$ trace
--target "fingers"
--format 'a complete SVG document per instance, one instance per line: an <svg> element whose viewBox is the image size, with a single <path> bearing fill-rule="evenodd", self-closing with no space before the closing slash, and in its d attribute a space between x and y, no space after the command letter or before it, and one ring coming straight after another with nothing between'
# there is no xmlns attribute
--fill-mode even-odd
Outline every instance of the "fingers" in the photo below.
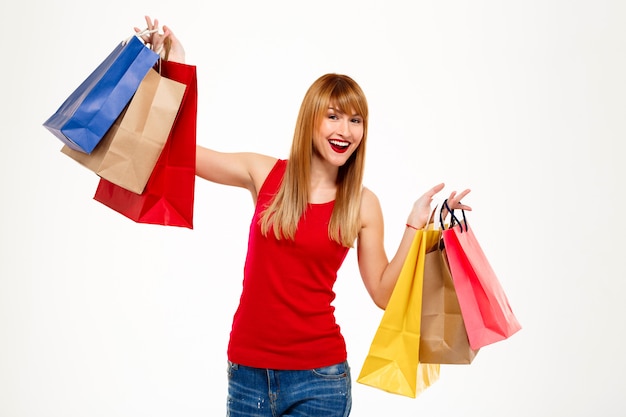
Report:
<svg viewBox="0 0 626 417"><path fill-rule="evenodd" d="M144 34L140 36L140 39L146 44L151 42L151 35L149 34ZM145 29L140 29L136 27L134 29L136 34L138 34L145 31Z"/></svg>
<svg viewBox="0 0 626 417"><path fill-rule="evenodd" d="M145 18L145 19L147 26L148 29L151 30L153 29L153 26L152 21L150 17L146 15ZM157 21L155 18L155 25Z"/></svg>
<svg viewBox="0 0 626 417"><path fill-rule="evenodd" d="M155 52L163 57L164 47L171 40L172 33L170 29L164 26L162 34L160 33L159 20L155 18L154 20L149 16L144 16L147 27L143 30L135 27L135 32L139 33L145 30L149 32L141 36L141 38L147 46L148 46ZM165 58L167 58L167 52L165 52Z"/></svg>
<svg viewBox="0 0 626 417"><path fill-rule="evenodd" d="M469 189L467 189L463 191L458 195L458 200L460 200L466 196L471 190Z"/></svg>
<svg viewBox="0 0 626 417"><path fill-rule="evenodd" d="M149 16L145 16L146 25L146 29L140 29L136 27L134 28L137 33L141 32L145 30L152 32L142 36L142 39L147 43L154 44L159 42L161 35L158 34L159 28L159 23L158 19L154 19L154 22Z"/></svg>
<svg viewBox="0 0 626 417"><path fill-rule="evenodd" d="M472 190L467 189L457 194L457 191L452 191L448 199L448 204L451 209L459 209L469 211L471 211L471 207L467 205L461 203L461 200Z"/></svg>
<svg viewBox="0 0 626 417"><path fill-rule="evenodd" d="M155 19L155 24L153 24L152 20L149 16L145 16L146 26L146 27L148 31L152 31L154 28L157 22ZM152 43L153 41L154 35L155 34L151 33L147 35L148 40L146 41Z"/></svg>
<svg viewBox="0 0 626 417"><path fill-rule="evenodd" d="M430 196L431 198L433 197L445 187L445 183L441 183L431 188L426 194Z"/></svg>
<svg viewBox="0 0 626 417"><path fill-rule="evenodd" d="M448 198L448 203L456 204L460 203L462 199L470 193L471 189L466 189L461 192L457 194L457 191L452 191ZM445 183L440 183L427 191L424 195L432 198L438 193L445 187Z"/></svg>
<svg viewBox="0 0 626 417"><path fill-rule="evenodd" d="M436 185L426 192L416 201L417 205L422 205L422 203L425 207L429 207L432 202L435 195L443 189L445 185L444 183L439 183L441 184Z"/></svg>
<svg viewBox="0 0 626 417"><path fill-rule="evenodd" d="M171 42L177 41L177 39L174 34L172 30L167 26L164 25L163 28L163 36L164 38L168 38L168 37L173 41Z"/></svg>
<svg viewBox="0 0 626 417"><path fill-rule="evenodd" d="M177 40L170 28L166 26L163 26L163 36L162 34L163 41L167 40L169 37L169 41L172 42L176 42Z"/></svg>

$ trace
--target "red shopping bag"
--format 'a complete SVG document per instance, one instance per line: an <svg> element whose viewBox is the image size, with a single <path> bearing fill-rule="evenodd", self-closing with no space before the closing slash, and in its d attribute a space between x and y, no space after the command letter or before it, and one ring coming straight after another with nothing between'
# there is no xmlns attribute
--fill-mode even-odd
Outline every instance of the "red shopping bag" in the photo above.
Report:
<svg viewBox="0 0 626 417"><path fill-rule="evenodd" d="M521 326L512 311L503 289L495 273L487 259L472 230L468 225L463 211L463 221L458 221L453 212L449 210L452 215L451 227L442 231L448 261L471 348L476 349L508 338L519 330Z"/></svg>
<svg viewBox="0 0 626 417"><path fill-rule="evenodd" d="M100 179L94 198L110 208L139 223L145 223L193 228L193 215L195 179L196 128L197 116L197 88L196 67L179 63L165 61L161 63L161 76L186 84L186 88L179 111L166 143L142 194L137 194L114 184L104 179Z"/></svg>

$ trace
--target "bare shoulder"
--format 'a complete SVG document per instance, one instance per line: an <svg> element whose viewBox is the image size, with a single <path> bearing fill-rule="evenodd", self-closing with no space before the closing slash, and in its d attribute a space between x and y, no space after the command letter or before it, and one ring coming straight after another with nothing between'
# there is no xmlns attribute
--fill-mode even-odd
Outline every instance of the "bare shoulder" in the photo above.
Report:
<svg viewBox="0 0 626 417"><path fill-rule="evenodd" d="M379 200L376 194L370 189L366 187L363 187L361 197L362 207L366 208L366 209L372 205L377 206L381 205L380 204Z"/></svg>
<svg viewBox="0 0 626 417"><path fill-rule="evenodd" d="M376 194L370 189L366 187L363 187L361 199L361 220L363 227L367 227L369 225L380 222L382 219L382 212L380 202Z"/></svg>
<svg viewBox="0 0 626 417"><path fill-rule="evenodd" d="M258 191L274 166L278 160L278 158L262 154L254 153L247 153L249 172L255 188Z"/></svg>

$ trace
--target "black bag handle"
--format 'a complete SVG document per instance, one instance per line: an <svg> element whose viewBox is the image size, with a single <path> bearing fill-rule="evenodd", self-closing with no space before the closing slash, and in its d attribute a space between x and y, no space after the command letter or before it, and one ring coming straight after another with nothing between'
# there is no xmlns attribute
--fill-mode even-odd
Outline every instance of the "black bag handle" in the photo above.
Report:
<svg viewBox="0 0 626 417"><path fill-rule="evenodd" d="M450 209L448 203L448 199L444 199L443 206L447 209L451 216L451 220L450 227L454 227L457 223L461 225L460 229L463 234L463 225L465 225L465 230L466 232L468 227L465 212L462 208L461 210L463 219L463 223L455 216L454 210ZM444 229L443 216L440 210L440 224L442 229Z"/></svg>

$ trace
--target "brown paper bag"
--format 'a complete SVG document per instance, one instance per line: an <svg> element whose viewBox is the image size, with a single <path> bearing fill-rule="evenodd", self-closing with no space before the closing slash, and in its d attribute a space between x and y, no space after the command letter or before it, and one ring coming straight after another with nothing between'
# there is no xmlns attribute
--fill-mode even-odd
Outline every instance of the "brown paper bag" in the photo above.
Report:
<svg viewBox="0 0 626 417"><path fill-rule="evenodd" d="M182 83L163 77L152 68L142 81L137 91L127 107L91 154L75 151L64 145L61 151L108 181L137 194L142 193L168 138L180 106L186 86Z"/></svg>
<svg viewBox="0 0 626 417"><path fill-rule="evenodd" d="M454 364L470 364L479 351L470 349L468 337L445 253L443 242L440 238L436 246L430 249L425 258L423 289L421 333L419 360L423 363ZM438 235L441 237L441 230Z"/></svg>

